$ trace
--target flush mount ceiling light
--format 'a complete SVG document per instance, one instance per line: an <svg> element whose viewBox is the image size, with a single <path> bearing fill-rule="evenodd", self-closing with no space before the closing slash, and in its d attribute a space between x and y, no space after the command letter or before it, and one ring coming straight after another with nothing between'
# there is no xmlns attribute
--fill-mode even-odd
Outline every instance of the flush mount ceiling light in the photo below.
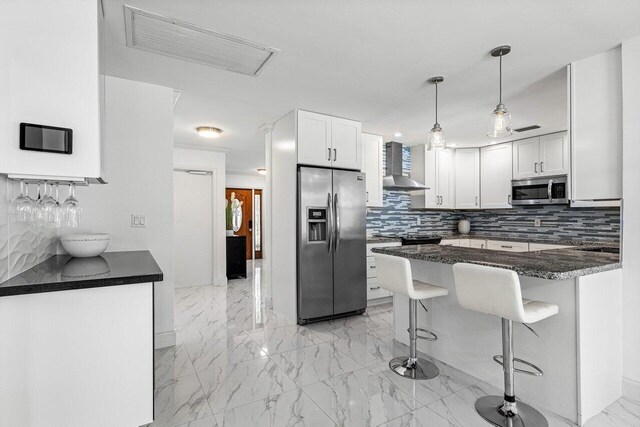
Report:
<svg viewBox="0 0 640 427"><path fill-rule="evenodd" d="M512 135L511 122L511 115L507 110L505 106L502 102L502 57L506 55L511 51L511 47L507 45L494 48L490 53L492 57L499 57L499 102L495 109L491 115L487 136L493 138L499 138Z"/></svg>
<svg viewBox="0 0 640 427"><path fill-rule="evenodd" d="M429 150L438 150L446 148L445 134L438 122L438 83L442 83L444 79L441 75L428 79L428 83L435 85L435 123L433 127L429 133L427 139L427 145Z"/></svg>
<svg viewBox="0 0 640 427"><path fill-rule="evenodd" d="M264 168L258 168L257 171L260 175L266 175L266 169Z"/></svg>
<svg viewBox="0 0 640 427"><path fill-rule="evenodd" d="M402 137L402 133L400 132L396 132L392 135L397 138Z"/></svg>
<svg viewBox="0 0 640 427"><path fill-rule="evenodd" d="M223 131L220 129L215 127L207 126L200 126L195 129L197 133L201 136L205 138L211 139L219 137Z"/></svg>

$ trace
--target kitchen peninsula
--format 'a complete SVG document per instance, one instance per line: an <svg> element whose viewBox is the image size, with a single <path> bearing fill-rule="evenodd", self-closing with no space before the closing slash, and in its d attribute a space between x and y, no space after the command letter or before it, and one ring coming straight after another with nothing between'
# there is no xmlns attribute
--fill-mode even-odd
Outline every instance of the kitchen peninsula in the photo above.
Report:
<svg viewBox="0 0 640 427"><path fill-rule="evenodd" d="M105 253L92 258L73 258L67 255L57 255L0 284L0 379L0 426L55 426L78 425L106 426L143 425L153 421L153 284L163 280L163 274L149 251L133 251Z"/></svg>
<svg viewBox="0 0 640 427"><path fill-rule="evenodd" d="M514 331L515 356L540 366L545 374L541 377L518 375L515 394L522 400L542 409L550 410L580 425L622 396L622 316L621 263L618 247L599 243L528 252L512 252L443 245L423 245L373 249L373 252L403 257L410 260L414 279L449 288L449 296L427 301L428 312L419 309L418 326L432 330L439 338L437 342L418 341L419 350L439 360L500 388L502 384L502 368L493 362L492 356L501 354L500 319L466 310L458 305L455 291L452 264L463 262L499 267L516 271L521 281L523 297L553 303L559 305L559 314L534 325L538 338L523 327L517 326ZM395 340L408 344L408 299L395 294L394 299ZM480 236L467 236L471 239L486 239Z"/></svg>

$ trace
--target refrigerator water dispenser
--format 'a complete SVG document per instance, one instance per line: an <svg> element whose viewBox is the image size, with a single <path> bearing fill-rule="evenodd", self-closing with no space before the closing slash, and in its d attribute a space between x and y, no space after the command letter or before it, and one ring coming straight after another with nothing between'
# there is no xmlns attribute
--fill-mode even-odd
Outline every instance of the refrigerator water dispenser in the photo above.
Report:
<svg viewBox="0 0 640 427"><path fill-rule="evenodd" d="M308 242L327 242L327 210L326 206L321 208L308 208L307 224L308 228Z"/></svg>

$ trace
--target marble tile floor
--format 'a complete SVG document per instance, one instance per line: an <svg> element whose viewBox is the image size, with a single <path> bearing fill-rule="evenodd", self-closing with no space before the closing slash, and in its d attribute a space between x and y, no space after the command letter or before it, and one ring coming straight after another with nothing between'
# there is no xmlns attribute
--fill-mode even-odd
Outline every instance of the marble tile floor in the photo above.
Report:
<svg viewBox="0 0 640 427"><path fill-rule="evenodd" d="M416 382L399 377L388 370L387 363L390 358L407 353L407 348L393 341L391 304L370 307L364 315L300 327L265 307L264 291L267 286L261 261L249 262L247 279L233 280L225 287L196 287L175 289L175 322L178 343L175 347L156 350L155 393L156 420L151 426L160 427L267 426L383 426L480 427L489 426L475 413L474 402L479 396L503 392L475 378L437 361L441 374L434 380ZM589 421L587 427L615 427L640 426L640 404L623 398ZM568 421L549 413L545 413L551 427L572 426Z"/></svg>

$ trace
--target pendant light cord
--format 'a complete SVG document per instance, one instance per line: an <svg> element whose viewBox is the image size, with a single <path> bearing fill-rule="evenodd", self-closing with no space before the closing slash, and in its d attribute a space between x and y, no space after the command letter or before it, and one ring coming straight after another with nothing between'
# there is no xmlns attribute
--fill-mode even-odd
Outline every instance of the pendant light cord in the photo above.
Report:
<svg viewBox="0 0 640 427"><path fill-rule="evenodd" d="M499 67L499 104L502 104L502 56L504 55L500 54L499 59L500 62Z"/></svg>
<svg viewBox="0 0 640 427"><path fill-rule="evenodd" d="M435 102L435 117L436 125L438 122L438 84L436 81L435 86L436 93Z"/></svg>

